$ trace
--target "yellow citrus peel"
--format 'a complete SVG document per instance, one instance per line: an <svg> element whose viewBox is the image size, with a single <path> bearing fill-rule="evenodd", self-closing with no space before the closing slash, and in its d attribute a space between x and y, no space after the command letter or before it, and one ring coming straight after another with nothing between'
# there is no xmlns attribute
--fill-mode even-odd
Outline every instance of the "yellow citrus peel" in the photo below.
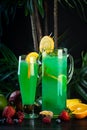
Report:
<svg viewBox="0 0 87 130"><path fill-rule="evenodd" d="M39 113L41 115L50 116L52 119L53 115L53 112L51 111L44 110Z"/></svg>

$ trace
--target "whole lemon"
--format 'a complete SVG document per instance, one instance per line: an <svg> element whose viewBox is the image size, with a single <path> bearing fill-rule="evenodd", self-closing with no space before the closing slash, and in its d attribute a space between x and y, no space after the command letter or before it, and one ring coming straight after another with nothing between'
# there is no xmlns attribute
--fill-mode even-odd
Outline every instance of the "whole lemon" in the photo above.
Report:
<svg viewBox="0 0 87 130"><path fill-rule="evenodd" d="M7 107L8 102L6 97L2 94L0 94L0 111L2 111L5 107L6 105Z"/></svg>

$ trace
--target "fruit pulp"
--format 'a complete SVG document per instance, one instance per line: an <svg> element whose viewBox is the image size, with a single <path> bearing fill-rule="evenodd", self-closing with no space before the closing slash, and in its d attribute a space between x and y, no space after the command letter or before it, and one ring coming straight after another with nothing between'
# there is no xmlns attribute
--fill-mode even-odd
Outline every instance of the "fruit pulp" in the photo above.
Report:
<svg viewBox="0 0 87 130"><path fill-rule="evenodd" d="M25 61L21 61L20 64L20 74L18 76L20 87L21 94L22 98L23 105L29 105L34 104L36 89L37 77L38 71L38 67L37 63L28 63ZM31 74L28 74L29 73Z"/></svg>
<svg viewBox="0 0 87 130"><path fill-rule="evenodd" d="M43 56L42 61L42 110L49 110L53 112L55 114L53 115L58 115L60 112L66 108L66 99L67 83L67 77L66 79L67 71L67 56L65 55L61 57L63 58L61 58L57 56L45 55L47 56Z"/></svg>

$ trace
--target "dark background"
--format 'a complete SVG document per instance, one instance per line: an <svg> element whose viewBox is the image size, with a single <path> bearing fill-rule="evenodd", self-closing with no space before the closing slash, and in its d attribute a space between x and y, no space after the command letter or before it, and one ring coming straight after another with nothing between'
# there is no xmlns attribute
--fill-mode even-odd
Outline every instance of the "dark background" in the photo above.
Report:
<svg viewBox="0 0 87 130"><path fill-rule="evenodd" d="M59 3L58 10L58 36L61 36L68 28L69 30L69 31L66 37L66 38L63 39L61 43L61 46L67 47L69 51L69 53L71 53L75 59L79 58L81 56L81 52L83 51L87 51L86 47L87 41L87 23L86 23L82 20L80 18L75 11L73 14L69 9L65 8L63 8ZM24 9L20 7L21 8L17 8L15 16L13 20L12 19L10 20L8 25L5 24L4 19L3 22L3 31L2 42L8 46L15 54L18 58L19 55L27 53L33 50L33 45L32 34L30 18L29 15L27 18L24 13ZM49 35L52 31L53 33L53 16L52 18L53 10L53 4L52 1L49 5L49 34L46 35Z"/></svg>
<svg viewBox="0 0 87 130"><path fill-rule="evenodd" d="M77 12L76 11L70 12L72 11L68 8L66 8L62 7L59 3L58 8L58 35L59 37L65 32L68 30L69 30L66 35L61 41L61 46L68 48L69 53L74 57L75 61L79 61L79 58L81 58L81 55L82 51L87 52L87 46L86 48L87 40L87 22L86 22L78 16ZM9 22L6 26L6 22L3 16L2 26L3 30L3 34L0 40L0 42L4 43L4 44L12 50L17 57L17 59L19 55L26 54L33 50L33 46L32 31L31 27L30 16L26 17L24 13L24 8L22 7L18 7L16 11L16 13L14 18L13 20L10 16ZM49 17L49 24L48 22L49 27L49 31L47 35L49 35L52 31L53 33L53 0L47 0L49 9L48 15ZM73 88L72 94L75 98L75 95L77 95L76 98L79 95L73 91L77 89L75 89L75 85L73 90ZM43 19L41 22L43 30L44 30L43 21ZM79 62L75 62L78 67L80 62L81 65L81 61ZM11 85L14 89L16 87L13 84ZM7 88L10 88L5 85L6 89L7 91ZM3 89L3 84L2 87ZM76 78L78 78L77 76ZM49 2L50 1L52 2ZM87 8L86 9L87 11ZM87 17L87 14L86 15Z"/></svg>

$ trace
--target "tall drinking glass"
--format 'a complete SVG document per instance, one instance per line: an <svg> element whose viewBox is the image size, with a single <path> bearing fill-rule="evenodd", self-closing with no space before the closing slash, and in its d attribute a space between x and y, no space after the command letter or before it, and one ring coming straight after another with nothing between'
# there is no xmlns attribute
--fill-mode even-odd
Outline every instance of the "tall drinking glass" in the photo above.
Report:
<svg viewBox="0 0 87 130"><path fill-rule="evenodd" d="M20 88L20 90L22 98L23 109L25 114L25 118L36 118L37 116L38 115L34 114L34 105L36 90L37 79L38 73L38 65L36 59L33 57L30 58L30 62L29 63L25 61L26 55L21 55L23 56L19 56L19 60L18 71L18 76Z"/></svg>
<svg viewBox="0 0 87 130"><path fill-rule="evenodd" d="M53 112L55 117L57 114L61 114L59 113L66 108L67 91L67 85L68 79L66 78L68 78L67 74L68 76L67 70L68 72L68 67L67 62L68 56L70 60L69 77L69 81L72 76L73 72L73 58L67 54L67 49L65 48L61 49L61 48L57 50L51 50L46 53L46 51L43 51L42 56L42 110L49 110Z"/></svg>

